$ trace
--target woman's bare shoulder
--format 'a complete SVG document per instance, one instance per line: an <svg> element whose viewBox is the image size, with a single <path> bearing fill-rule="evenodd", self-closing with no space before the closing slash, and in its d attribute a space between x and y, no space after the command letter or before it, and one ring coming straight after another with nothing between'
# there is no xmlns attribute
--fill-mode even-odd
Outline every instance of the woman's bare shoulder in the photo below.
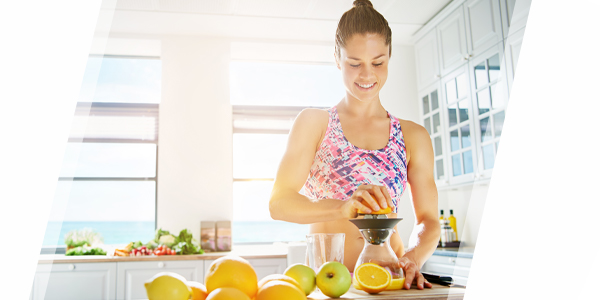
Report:
<svg viewBox="0 0 600 300"><path fill-rule="evenodd" d="M398 119L400 123L401 128L404 139L407 152L410 153L411 149L415 149L420 148L426 145L431 146L431 142L429 134L425 128L421 125L409 120Z"/></svg>
<svg viewBox="0 0 600 300"><path fill-rule="evenodd" d="M426 129L421 125L409 120L398 119L405 139L420 139L424 137L429 137L429 135Z"/></svg>
<svg viewBox="0 0 600 300"><path fill-rule="evenodd" d="M306 108L300 112L296 118L294 126L301 126L305 128L307 127L313 130L316 129L322 129L327 127L328 122L329 118L329 114L327 110L323 109L311 108Z"/></svg>
<svg viewBox="0 0 600 300"><path fill-rule="evenodd" d="M329 118L329 114L326 109L308 108L301 111L295 119L291 134L292 137L300 142L310 144L317 148L321 141L322 141L328 126Z"/></svg>

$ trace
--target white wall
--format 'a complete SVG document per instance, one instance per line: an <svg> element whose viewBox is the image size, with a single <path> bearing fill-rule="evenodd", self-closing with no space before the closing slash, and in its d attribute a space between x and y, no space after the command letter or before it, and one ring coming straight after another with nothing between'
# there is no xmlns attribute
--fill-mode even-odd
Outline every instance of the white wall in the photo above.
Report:
<svg viewBox="0 0 600 300"><path fill-rule="evenodd" d="M157 226L174 232L186 228L190 229L195 237L199 237L201 220L230 220L232 215L232 115L229 100L229 69L230 43L226 40L215 38L176 37L162 38L162 97L160 105L159 121Z"/></svg>
<svg viewBox="0 0 600 300"><path fill-rule="evenodd" d="M475 246L483 212L485 202L489 185L489 181L450 188L443 189L438 192L439 198L439 209L443 209L446 219L449 215L449 210L452 209L457 220L457 227L458 239L462 242L461 246L471 247Z"/></svg>

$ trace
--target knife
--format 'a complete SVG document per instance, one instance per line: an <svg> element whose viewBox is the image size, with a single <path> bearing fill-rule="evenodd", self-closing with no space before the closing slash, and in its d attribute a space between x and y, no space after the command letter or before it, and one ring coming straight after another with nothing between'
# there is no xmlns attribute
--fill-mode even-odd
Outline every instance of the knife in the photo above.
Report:
<svg viewBox="0 0 600 300"><path fill-rule="evenodd" d="M453 285L453 281L452 277L448 276L443 276L427 273L421 273L424 277L425 279L431 283L435 283L447 286Z"/></svg>

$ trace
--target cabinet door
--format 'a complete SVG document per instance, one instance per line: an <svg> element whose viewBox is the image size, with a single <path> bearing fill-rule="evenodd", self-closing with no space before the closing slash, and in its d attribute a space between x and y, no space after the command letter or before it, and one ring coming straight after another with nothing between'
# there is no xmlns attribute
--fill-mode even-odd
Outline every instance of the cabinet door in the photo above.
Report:
<svg viewBox="0 0 600 300"><path fill-rule="evenodd" d="M203 282L204 278L204 265L203 260L186 260L182 261L159 261L137 262L119 262L117 266L117 299L121 300L128 299L146 299L147 295L144 283L155 275L160 272L173 272L183 276L186 280Z"/></svg>
<svg viewBox="0 0 600 300"><path fill-rule="evenodd" d="M504 37L505 38L515 33L521 29L525 28L527 22L530 6L532 0L500 0Z"/></svg>
<svg viewBox="0 0 600 300"><path fill-rule="evenodd" d="M415 54L418 88L421 89L437 81L441 78L440 74L438 58L438 48L436 30L432 30L415 44Z"/></svg>
<svg viewBox="0 0 600 300"><path fill-rule="evenodd" d="M264 277L271 274L283 274L283 273L287 267L287 260L284 258L273 258L271 259L250 259L248 260L254 268L257 274L259 280Z"/></svg>
<svg viewBox="0 0 600 300"><path fill-rule="evenodd" d="M476 178L491 177L491 173L493 168L503 126L505 115L505 110L508 99L506 91L507 86L505 82L506 78L506 68L503 64L503 43L501 42L494 47L474 58L470 61L469 66L471 81L474 118L475 138L477 146L477 162Z"/></svg>
<svg viewBox="0 0 600 300"><path fill-rule="evenodd" d="M287 258L269 258L267 259L246 259L253 267L257 274L258 280L259 280L270 274L283 274L283 273L287 267ZM210 266L214 260L205 260L205 272L207 272Z"/></svg>
<svg viewBox="0 0 600 300"><path fill-rule="evenodd" d="M461 6L453 12L436 27L438 38L440 57L441 70L442 76L447 74L466 62L468 58L467 51L467 43L466 39L464 15L463 7Z"/></svg>
<svg viewBox="0 0 600 300"><path fill-rule="evenodd" d="M100 299L104 300L111 299L115 299L116 271L116 263L79 263L77 264L39 264L36 271L31 297L32 299L47 300L51 300L55 299L60 300Z"/></svg>
<svg viewBox="0 0 600 300"><path fill-rule="evenodd" d="M500 9L498 0L468 0L464 5L465 9L467 33L468 47L469 56L471 57L479 55L483 51L495 45L499 42L503 40Z"/></svg>
<svg viewBox="0 0 600 300"><path fill-rule="evenodd" d="M509 30L513 14L516 1L517 0L500 0L500 5L502 18L503 32L503 38L507 38L509 34Z"/></svg>
<svg viewBox="0 0 600 300"><path fill-rule="evenodd" d="M448 162L449 178L449 183L453 184L471 181L475 178L474 174L477 169L476 162L476 152L473 123L473 115L471 99L471 92L468 69L468 64L456 70L445 76L442 80L443 99L444 115L446 131L446 157Z"/></svg>
<svg viewBox="0 0 600 300"><path fill-rule="evenodd" d="M507 68L507 80L509 95L512 87L513 80L516 72L519 55L523 40L525 29L521 29L514 34L507 38L505 47L506 49L505 57Z"/></svg>
<svg viewBox="0 0 600 300"><path fill-rule="evenodd" d="M447 160L443 157L447 150L445 146L445 134L444 128L445 120L443 116L443 110L441 100L440 83L438 82L422 90L419 94L421 123L429 133L434 151L434 177L436 181L436 186L448 185L448 179Z"/></svg>

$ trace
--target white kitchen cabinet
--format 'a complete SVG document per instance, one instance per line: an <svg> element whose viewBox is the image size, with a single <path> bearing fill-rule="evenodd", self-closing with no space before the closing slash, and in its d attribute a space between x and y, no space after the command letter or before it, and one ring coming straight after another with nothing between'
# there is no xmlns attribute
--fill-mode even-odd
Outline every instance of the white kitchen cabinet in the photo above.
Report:
<svg viewBox="0 0 600 300"><path fill-rule="evenodd" d="M462 285L466 286L471 264L473 258L456 257L452 257L436 255L432 255L426 262L421 269L421 272L432 273L438 275L451 276L456 284Z"/></svg>
<svg viewBox="0 0 600 300"><path fill-rule="evenodd" d="M509 95L512 88L512 85L516 71L520 52L523 40L525 29L521 29L509 37L507 39L505 45L505 53L507 69L507 84Z"/></svg>
<svg viewBox="0 0 600 300"><path fill-rule="evenodd" d="M444 125L446 121L444 117L441 99L441 91L439 81L424 89L419 92L420 109L421 123L429 133L434 153L434 177L436 181L436 186L448 185L448 173L446 169L447 161L445 158L445 154L448 150L445 145L445 134Z"/></svg>
<svg viewBox="0 0 600 300"><path fill-rule="evenodd" d="M283 274L283 273L287 267L287 258L267 258L263 259L246 259L253 267L257 274L258 280L259 280L268 275L273 274ZM210 266L214 260L205 260L205 272L207 272Z"/></svg>
<svg viewBox="0 0 600 300"><path fill-rule="evenodd" d="M440 73L439 64L438 47L436 31L432 30L415 43L415 60L417 67L417 83L419 90L431 84L439 81L441 77Z"/></svg>
<svg viewBox="0 0 600 300"><path fill-rule="evenodd" d="M508 99L506 91L507 87L506 82L506 68L503 62L503 54L504 50L503 43L499 42L496 46L491 48L475 57L469 62L469 69L471 84L471 95L473 105L472 109L473 115L473 123L475 142L477 146L477 168L475 174L475 179L487 178L491 177L505 117L505 109L507 105Z"/></svg>
<svg viewBox="0 0 600 300"><path fill-rule="evenodd" d="M144 286L144 283L158 273L163 272L173 272L183 276L186 280L203 282L204 278L204 260L186 260L176 261L168 260L166 261L130 262L119 262L117 265L117 280L116 299L120 300L143 299L147 298L146 290Z"/></svg>
<svg viewBox="0 0 600 300"><path fill-rule="evenodd" d="M466 24L466 35L468 43L468 54L470 58L478 55L483 51L495 45L503 40L503 35L500 8L498 0L467 0L464 5Z"/></svg>
<svg viewBox="0 0 600 300"><path fill-rule="evenodd" d="M511 35L514 34L521 29L525 28L527 21L530 8L532 0L500 0L500 5L502 17L503 31L503 35L505 39Z"/></svg>
<svg viewBox="0 0 600 300"><path fill-rule="evenodd" d="M475 130L473 124L473 114L468 64L465 64L442 78L442 106L444 118L445 136L445 156L448 162L446 168L449 180L449 184L457 184L474 180L477 168L476 161L476 145L474 136Z"/></svg>
<svg viewBox="0 0 600 300"><path fill-rule="evenodd" d="M465 25L464 11L462 6L455 10L446 18L437 25L436 28L438 39L441 74L443 77L463 64L468 60L468 54Z"/></svg>
<svg viewBox="0 0 600 300"><path fill-rule="evenodd" d="M71 299L76 300L87 299L92 300L96 299L100 300L115 299L116 291L116 277L117 263L78 263L74 264L39 264L37 268L30 298L36 300L67 300Z"/></svg>

